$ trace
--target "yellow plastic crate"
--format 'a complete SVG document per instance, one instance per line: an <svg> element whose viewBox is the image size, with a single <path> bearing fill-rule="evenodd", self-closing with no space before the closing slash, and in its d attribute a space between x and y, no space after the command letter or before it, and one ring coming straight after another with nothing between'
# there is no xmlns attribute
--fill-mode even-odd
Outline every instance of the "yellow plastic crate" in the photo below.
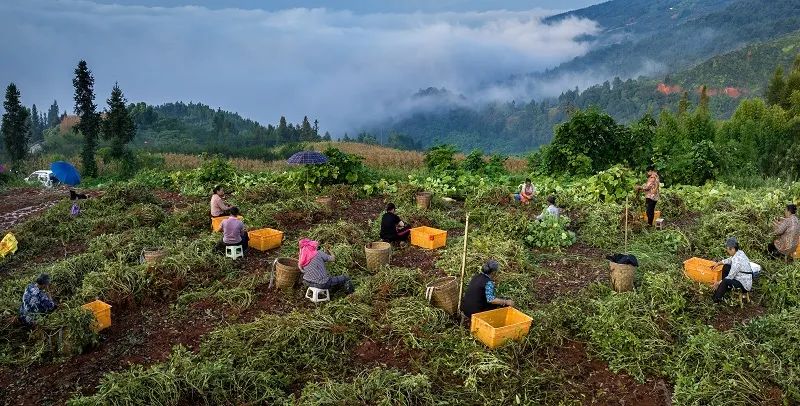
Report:
<svg viewBox="0 0 800 406"><path fill-rule="evenodd" d="M411 229L410 231L411 235L411 244L417 246L427 249L434 249L442 247L446 245L447 231L446 231L424 226Z"/></svg>
<svg viewBox="0 0 800 406"><path fill-rule="evenodd" d="M95 300L95 301L82 305L82 308L89 310L94 314L96 321L92 327L95 332L97 332L111 326L111 305L99 300Z"/></svg>
<svg viewBox="0 0 800 406"><path fill-rule="evenodd" d="M284 233L278 230L267 228L255 230L248 232L249 240L248 245L256 250L265 251L280 247L282 243Z"/></svg>
<svg viewBox="0 0 800 406"><path fill-rule="evenodd" d="M231 216L222 216L218 217L212 217L211 220L211 230L214 232L221 232L221 225L224 220L230 217ZM242 220L243 220L243 216L237 216L237 219Z"/></svg>
<svg viewBox="0 0 800 406"><path fill-rule="evenodd" d="M487 346L492 349L499 347L509 340L517 340L525 337L528 333L533 319L527 315L512 307L506 307L479 313L473 314L471 320L471 331L472 335Z"/></svg>
<svg viewBox="0 0 800 406"><path fill-rule="evenodd" d="M654 210L654 216L653 223L654 221L654 225L656 221L661 218L661 211L656 210L655 212ZM641 218L646 222L647 222L647 216L646 212L645 212L641 214Z"/></svg>
<svg viewBox="0 0 800 406"><path fill-rule="evenodd" d="M714 261L694 257L684 261L684 272L687 277L698 282L711 285L721 280L722 278L722 265L716 266Z"/></svg>
<svg viewBox="0 0 800 406"><path fill-rule="evenodd" d="M800 244L798 244L798 246L794 254L794 258L796 259L800 259Z"/></svg>

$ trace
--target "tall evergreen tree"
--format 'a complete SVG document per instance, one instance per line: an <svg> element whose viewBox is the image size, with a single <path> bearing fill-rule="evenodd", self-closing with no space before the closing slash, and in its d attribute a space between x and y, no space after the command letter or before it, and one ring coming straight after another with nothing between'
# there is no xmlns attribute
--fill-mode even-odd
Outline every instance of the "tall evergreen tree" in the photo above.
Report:
<svg viewBox="0 0 800 406"><path fill-rule="evenodd" d="M43 124L38 110L35 104L33 104L30 110L30 119L31 125L29 131L31 135L30 140L33 142L37 142L42 140L43 136Z"/></svg>
<svg viewBox="0 0 800 406"><path fill-rule="evenodd" d="M289 141L290 136L289 131L287 124L286 118L283 116L281 116L278 126L276 130L276 137L278 142L281 143Z"/></svg>
<svg viewBox="0 0 800 406"><path fill-rule="evenodd" d="M109 109L102 125L103 133L103 138L111 141L111 156L118 159L123 157L125 152L125 145L134 139L136 132L136 128L126 106L126 101L122 91L116 82L110 97L107 101Z"/></svg>
<svg viewBox="0 0 800 406"><path fill-rule="evenodd" d="M75 76L73 83L75 90L74 101L76 102L74 111L79 117L81 121L73 128L83 134L84 138L84 143L82 153L83 170L85 175L91 177L97 176L97 167L95 159L98 132L100 125L99 114L96 112L95 97L93 88L94 84L94 78L85 61L81 60L74 72Z"/></svg>
<svg viewBox="0 0 800 406"><path fill-rule="evenodd" d="M304 117L300 131L300 137L301 141L310 141L314 139L314 131L309 121L307 116Z"/></svg>
<svg viewBox="0 0 800 406"><path fill-rule="evenodd" d="M688 112L690 105L688 92L684 92L679 102L678 109L678 116L681 116Z"/></svg>
<svg viewBox="0 0 800 406"><path fill-rule="evenodd" d="M765 97L768 105L781 105L785 96L785 89L786 85L784 79L784 75L782 67L778 67L775 71L773 76L768 86Z"/></svg>
<svg viewBox="0 0 800 406"><path fill-rule="evenodd" d="M6 150L12 162L16 163L24 158L27 152L27 146L29 134L28 121L28 110L21 104L20 100L21 94L14 83L10 83L7 88L4 104L5 113L3 114L0 129L3 137Z"/></svg>
<svg viewBox="0 0 800 406"><path fill-rule="evenodd" d="M58 104L55 99L53 103L50 107L47 113L47 128L52 128L57 126L60 122L59 112L59 108Z"/></svg>
<svg viewBox="0 0 800 406"><path fill-rule="evenodd" d="M699 110L706 112L708 112L710 99L708 95L707 86L703 85L701 88L701 92L700 99L698 107Z"/></svg>

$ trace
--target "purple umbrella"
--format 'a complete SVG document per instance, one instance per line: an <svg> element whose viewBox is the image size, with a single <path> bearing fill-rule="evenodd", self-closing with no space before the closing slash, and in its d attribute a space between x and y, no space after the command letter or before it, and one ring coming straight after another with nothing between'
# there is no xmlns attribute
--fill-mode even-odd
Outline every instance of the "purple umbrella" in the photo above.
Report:
<svg viewBox="0 0 800 406"><path fill-rule="evenodd" d="M319 152L315 151L301 151L292 155L287 161L288 163L293 164L323 164L328 162L328 158L323 154Z"/></svg>
<svg viewBox="0 0 800 406"><path fill-rule="evenodd" d="M288 163L293 164L298 164L305 165L310 164L314 165L327 163L329 159L325 155L319 152L315 151L301 151L292 155L287 161ZM307 184L308 180L308 173L306 170L306 184L304 187L306 194L306 198L308 195L308 188Z"/></svg>

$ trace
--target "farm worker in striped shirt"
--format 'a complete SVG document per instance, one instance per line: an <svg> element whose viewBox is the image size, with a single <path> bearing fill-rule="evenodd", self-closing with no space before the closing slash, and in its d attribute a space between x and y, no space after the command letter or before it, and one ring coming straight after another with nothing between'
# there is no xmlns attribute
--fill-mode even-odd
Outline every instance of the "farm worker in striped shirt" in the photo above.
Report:
<svg viewBox="0 0 800 406"><path fill-rule="evenodd" d="M496 297L495 290L495 284L499 268L499 263L495 260L489 260L482 268L471 280L468 286L462 301L462 311L467 319L470 319L473 314L491 310L506 306L514 307L514 300L503 299Z"/></svg>
<svg viewBox="0 0 800 406"><path fill-rule="evenodd" d="M303 277L303 281L306 285L320 289L326 289L333 290L344 289L345 293L350 294L355 290L349 277L345 275L334 276L330 276L326 269L325 263L330 262L335 260L335 256L319 250L319 242L308 239L303 239L299 242L300 252L298 261Z"/></svg>
<svg viewBox="0 0 800 406"><path fill-rule="evenodd" d="M724 265L723 270L723 279L714 285L715 292L713 298L715 303L719 303L727 292L735 288L744 291L750 291L752 288L752 269L750 260L744 252L739 249L738 239L731 237L726 242L726 250L730 257L721 261L717 262L717 265Z"/></svg>
<svg viewBox="0 0 800 406"><path fill-rule="evenodd" d="M654 220L656 203L657 203L660 197L660 178L654 166L650 165L647 169L648 180L643 186L636 185L636 191L645 191L646 203L646 212L648 224L652 227Z"/></svg>

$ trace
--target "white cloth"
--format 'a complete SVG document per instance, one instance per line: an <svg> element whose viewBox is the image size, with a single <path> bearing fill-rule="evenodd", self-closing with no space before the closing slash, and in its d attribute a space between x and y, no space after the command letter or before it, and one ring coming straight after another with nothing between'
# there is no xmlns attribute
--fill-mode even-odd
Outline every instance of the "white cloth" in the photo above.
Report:
<svg viewBox="0 0 800 406"><path fill-rule="evenodd" d="M731 270L725 279L738 280L743 286L745 290L750 291L752 287L752 269L750 260L742 250L738 250L732 257L723 260L722 263L731 265Z"/></svg>

